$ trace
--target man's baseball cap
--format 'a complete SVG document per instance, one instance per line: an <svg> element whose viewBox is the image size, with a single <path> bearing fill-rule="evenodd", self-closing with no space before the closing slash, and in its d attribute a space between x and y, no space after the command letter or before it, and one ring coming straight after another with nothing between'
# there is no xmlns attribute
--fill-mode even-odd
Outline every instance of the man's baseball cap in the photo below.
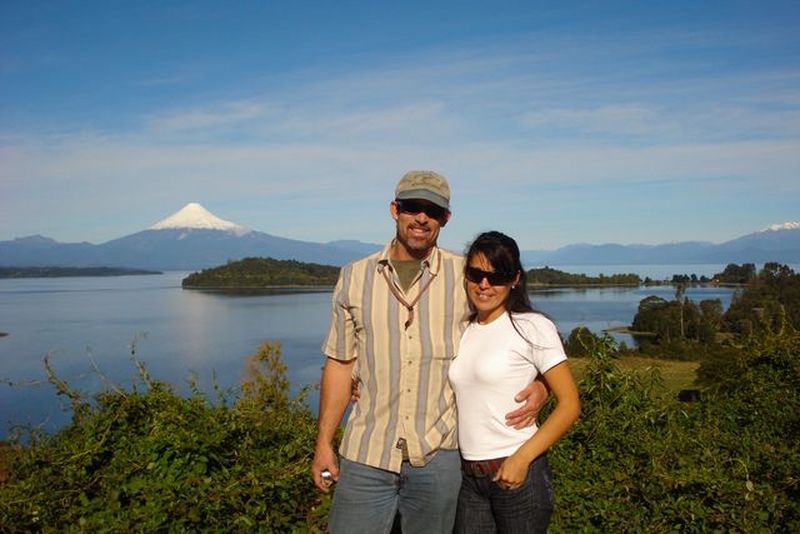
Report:
<svg viewBox="0 0 800 534"><path fill-rule="evenodd" d="M422 199L427 200L445 209L449 210L450 188L446 179L438 173L431 171L410 171L401 178L396 187L395 194L395 199L399 200L414 199Z"/></svg>

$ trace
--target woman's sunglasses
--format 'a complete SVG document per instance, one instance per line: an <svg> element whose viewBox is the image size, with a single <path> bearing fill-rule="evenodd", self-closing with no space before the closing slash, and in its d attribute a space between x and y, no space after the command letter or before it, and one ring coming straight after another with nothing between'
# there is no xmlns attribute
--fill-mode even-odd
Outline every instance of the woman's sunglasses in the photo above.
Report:
<svg viewBox="0 0 800 534"><path fill-rule="evenodd" d="M513 282L516 273L512 274L501 272L489 272L473 267L466 267L465 277L471 282L479 285L485 277L490 285L495 286L507 285Z"/></svg>
<svg viewBox="0 0 800 534"><path fill-rule="evenodd" d="M424 212L426 216L433 219L440 220L444 218L447 212L447 210L435 204L424 201L421 201L410 199L404 200L395 200L396 207L399 212L415 215Z"/></svg>

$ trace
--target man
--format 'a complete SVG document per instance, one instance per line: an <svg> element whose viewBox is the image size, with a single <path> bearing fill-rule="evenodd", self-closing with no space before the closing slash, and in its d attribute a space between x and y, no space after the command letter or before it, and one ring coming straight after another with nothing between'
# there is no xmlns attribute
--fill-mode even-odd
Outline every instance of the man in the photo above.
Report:
<svg viewBox="0 0 800 534"><path fill-rule="evenodd" d="M331 325L322 349L326 357L321 383L319 426L312 472L316 486L327 493L331 482L321 476L326 469L337 483L328 524L332 533L389 532L397 510L401 515L403 533L451 532L461 478L457 443L455 401L447 377L450 360L454 357L469 310L463 283L464 258L436 247L439 233L450 218L450 188L444 177L432 171L412 171L401 177L389 210L396 223L396 236L383 250L343 267L334 292ZM529 399L527 404L509 415L509 425L524 426L531 423L547 395L543 385L536 383L519 394L517 400ZM353 381L358 387L359 397L348 420L340 449L341 467L337 463L331 442L349 401Z"/></svg>

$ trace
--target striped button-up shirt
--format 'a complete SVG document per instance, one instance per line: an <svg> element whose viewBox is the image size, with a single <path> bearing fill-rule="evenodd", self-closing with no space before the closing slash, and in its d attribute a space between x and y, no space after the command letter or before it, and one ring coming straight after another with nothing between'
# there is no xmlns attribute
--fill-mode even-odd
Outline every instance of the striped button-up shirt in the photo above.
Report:
<svg viewBox="0 0 800 534"><path fill-rule="evenodd" d="M455 398L448 380L449 365L456 352L467 319L468 309L463 281L463 257L435 247L421 265L420 273L407 291L403 291L389 261L390 242L383 250L343 267L333 295L331 325L322 349L327 357L345 361L356 358L353 375L359 386L359 398L350 414L339 453L349 460L399 473L404 451L397 446L400 439L405 440L409 462L415 466L425 465L439 449L457 449ZM410 313L395 295L388 283L393 284L407 303L412 303L423 292ZM411 312L414 316L406 328Z"/></svg>

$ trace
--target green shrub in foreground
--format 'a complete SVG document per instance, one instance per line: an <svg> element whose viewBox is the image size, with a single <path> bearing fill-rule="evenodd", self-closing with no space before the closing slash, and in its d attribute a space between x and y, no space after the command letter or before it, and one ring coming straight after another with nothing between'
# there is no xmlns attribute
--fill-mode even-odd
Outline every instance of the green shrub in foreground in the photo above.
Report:
<svg viewBox="0 0 800 534"><path fill-rule="evenodd" d="M645 372L623 371L614 364L614 346L608 338L595 349L579 386L583 403L583 416L571 433L550 450L556 496L556 508L551 527L552 532L800 532L800 336L792 331L753 341L743 352L746 361L726 367L728 374L718 365L716 382L726 387L704 389L702 403L688 404L658 398L659 376Z"/></svg>
<svg viewBox="0 0 800 534"><path fill-rule="evenodd" d="M176 395L168 385L152 380L141 368L144 387L103 392L89 404L71 392L74 408L74 421L58 433L19 450L11 470L11 480L0 487L0 525L8 531L187 531L204 530L280 532L318 530L327 508L312 485L309 470L314 448L315 419L299 399L288 399L288 385L279 345L264 343L250 361L250 376L231 407L222 402L212 403L198 392L187 398ZM68 392L60 381L60 391Z"/></svg>
<svg viewBox="0 0 800 534"><path fill-rule="evenodd" d="M0 531L249 531L280 532L324 530L329 500L314 489L308 471L313 455L315 428L314 416L297 400L289 399L284 367L276 345L264 344L250 361L249 376L233 406L210 402L198 393L187 399L175 395L167 385L154 381L141 369L143 388L105 392L88 404L56 377L50 380L74 402L74 422L56 434L19 450L8 483L0 485ZM652 371L623 371L615 364L616 346L605 336L591 348L585 373L579 385L584 413L575 428L549 452L557 502L551 532L800 532L800 348L800 333L790 329L750 340L745 345L702 363L703 402L688 404L663 399L659 376Z"/></svg>

